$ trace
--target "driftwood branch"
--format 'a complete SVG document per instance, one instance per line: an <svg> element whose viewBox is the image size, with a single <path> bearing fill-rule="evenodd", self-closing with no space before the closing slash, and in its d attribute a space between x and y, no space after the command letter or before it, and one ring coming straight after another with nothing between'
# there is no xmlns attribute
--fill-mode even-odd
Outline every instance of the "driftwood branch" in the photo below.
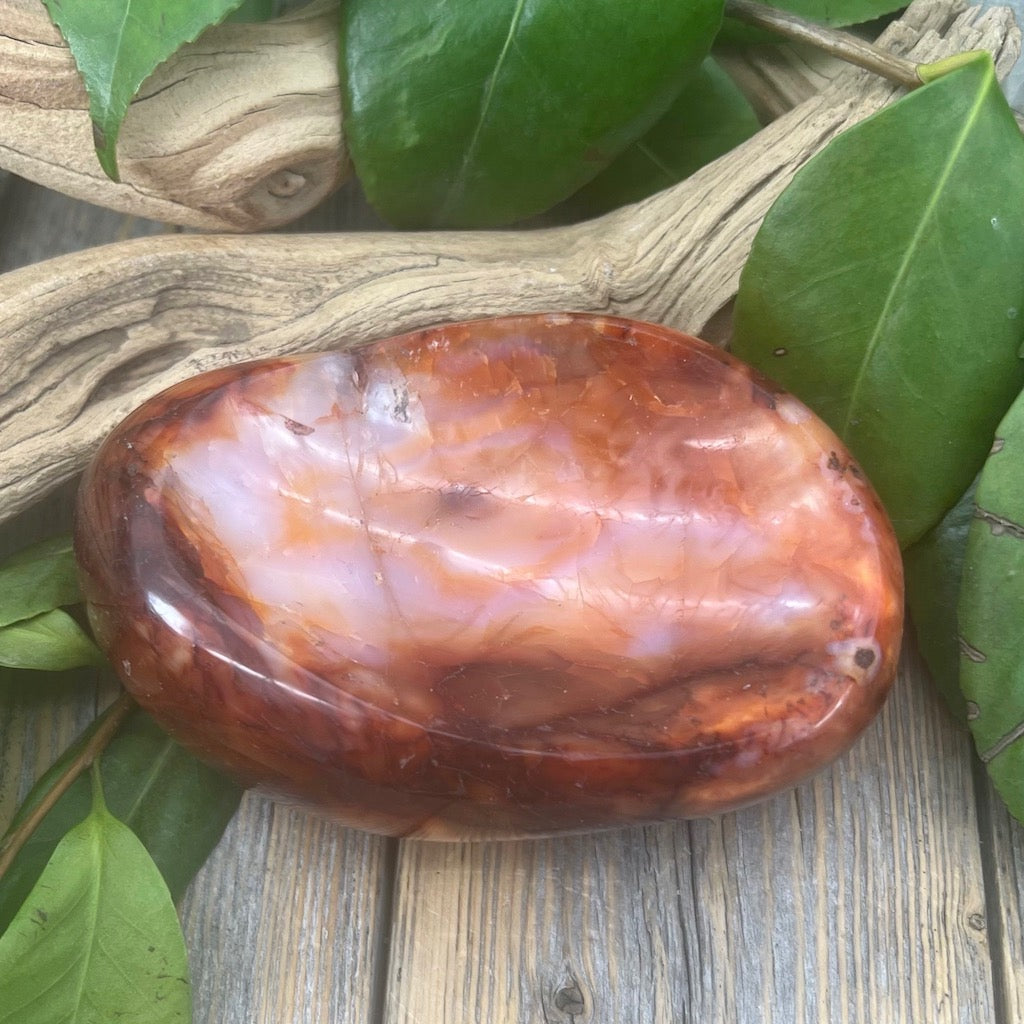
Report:
<svg viewBox="0 0 1024 1024"><path fill-rule="evenodd" d="M725 0L725 13L754 27L766 29L793 41L806 43L855 65L871 71L909 89L917 87L923 83L917 72L917 63L854 35L813 23L786 11L767 6L756 0Z"/></svg>
<svg viewBox="0 0 1024 1024"><path fill-rule="evenodd" d="M139 216L213 230L256 231L287 223L313 207L339 184L349 169L343 152L337 65L337 10L333 4L316 3L290 16L265 24L227 24L211 30L159 67L143 87L125 119L118 150L122 184L115 184L105 177L95 156L87 97L70 54L40 0L0 0L0 167L74 197Z"/></svg>
<svg viewBox="0 0 1024 1024"><path fill-rule="evenodd" d="M186 237L168 236L121 243L47 261L0 278L0 520L8 518L81 470L103 436L137 404L168 385L205 369L260 356L347 345L447 320L552 309L604 311L658 321L697 332L733 297L753 236L764 214L798 167L839 132L881 107L898 91L863 71L849 71L733 152L679 185L637 205L580 226L529 232ZM957 0L919 0L884 36L885 44L925 62L962 49L988 48L1004 73L1016 57L1019 37L1010 11L965 9Z"/></svg>
<svg viewBox="0 0 1024 1024"><path fill-rule="evenodd" d="M253 232L286 224L308 211L347 177L351 170L344 152L339 79L336 0L318 0L298 12L265 24L226 24L211 30L173 56L146 81L126 117L118 148L121 184L103 175L94 151L88 99L69 50L39 0L0 0L0 167L67 195L129 214L194 228ZM817 51L801 58L790 50L764 46L723 57L765 119L776 117L826 81L842 63Z"/></svg>

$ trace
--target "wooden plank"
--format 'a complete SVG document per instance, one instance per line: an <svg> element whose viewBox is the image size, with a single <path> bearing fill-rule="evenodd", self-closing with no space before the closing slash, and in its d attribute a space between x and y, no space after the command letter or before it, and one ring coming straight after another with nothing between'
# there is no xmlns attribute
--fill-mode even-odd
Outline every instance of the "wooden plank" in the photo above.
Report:
<svg viewBox="0 0 1024 1024"><path fill-rule="evenodd" d="M363 1024L373 1019L378 984L375 967L381 955L381 937L386 935L391 869L388 841L343 828L296 809L250 794L215 852L190 889L182 908L193 973L195 1024L348 1024Z"/></svg>
<svg viewBox="0 0 1024 1024"><path fill-rule="evenodd" d="M12 176L0 198L0 272L5 272L56 256L123 239L160 234L170 230L161 224L91 206Z"/></svg>
<svg viewBox="0 0 1024 1024"><path fill-rule="evenodd" d="M996 1020L983 915L985 900L967 740L936 703L915 660L908 659L896 694L875 726L830 772L763 805L714 820L547 842L450 846L404 843L399 856L396 907L385 1021L395 1024L442 1020L485 1020L490 1022L713 1021L813 1022L984 1021Z"/></svg>
<svg viewBox="0 0 1024 1024"><path fill-rule="evenodd" d="M986 865L988 902L985 915L973 923L980 929L985 926L989 932L993 974L997 992L997 1020L1012 1024L1024 1020L1024 827L1010 815L988 780L980 761L976 768L983 807L981 811L982 849Z"/></svg>
<svg viewBox="0 0 1024 1024"><path fill-rule="evenodd" d="M717 820L541 842L463 846L388 843L325 824L312 816L250 796L183 906L196 986L196 1024L343 1022L559 1022L736 1021L1007 1022L1023 1019L1021 919L1022 842L1019 826L994 818L995 886L986 897L967 741L934 705L914 662L879 723L834 770L768 804ZM98 211L14 181L0 206L0 269L161 227ZM94 701L22 691L0 711L0 826L15 797L92 713ZM374 224L351 190L330 201L301 225L306 231ZM66 518L66 500L22 517L18 536L44 529L48 507ZM400 861L392 897L392 858Z"/></svg>

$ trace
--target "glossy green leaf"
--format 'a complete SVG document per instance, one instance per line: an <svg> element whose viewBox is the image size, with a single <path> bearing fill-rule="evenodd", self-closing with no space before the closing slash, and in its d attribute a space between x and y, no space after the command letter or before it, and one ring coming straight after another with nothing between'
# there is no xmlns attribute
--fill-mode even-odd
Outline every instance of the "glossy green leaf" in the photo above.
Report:
<svg viewBox="0 0 1024 1024"><path fill-rule="evenodd" d="M226 17L225 21L248 23L256 23L268 21L275 17L279 12L279 5L277 0L241 0L240 4Z"/></svg>
<svg viewBox="0 0 1024 1024"><path fill-rule="evenodd" d="M137 837L107 810L97 783L89 816L62 839L22 909L0 939L0 1024L185 1024L192 1019L186 950L176 911L161 875Z"/></svg>
<svg viewBox="0 0 1024 1024"><path fill-rule="evenodd" d="M12 668L57 671L88 665L101 666L107 664L104 656L73 618L58 608L0 628L0 665Z"/></svg>
<svg viewBox="0 0 1024 1024"><path fill-rule="evenodd" d="M961 642L961 685L968 704L968 718L978 751L1003 799L1014 816L1024 821L1024 600L1024 398L1019 398L996 430L996 440L981 475L976 494L976 509L969 531L958 612Z"/></svg>
<svg viewBox="0 0 1024 1024"><path fill-rule="evenodd" d="M130 103L142 83L155 68L184 44L194 40L204 29L221 21L242 0L42 0L68 44L88 92L94 137L100 164L112 179L118 180L116 148L122 121Z"/></svg>
<svg viewBox="0 0 1024 1024"><path fill-rule="evenodd" d="M576 219L587 218L638 200L675 184L755 134L760 126L752 107L729 76L714 59L708 58L662 118L639 140L624 151L603 171L564 204L566 215Z"/></svg>
<svg viewBox="0 0 1024 1024"><path fill-rule="evenodd" d="M36 544L18 553L0 566L0 627L63 606L77 603L81 600L71 537L65 534Z"/></svg>
<svg viewBox="0 0 1024 1024"><path fill-rule="evenodd" d="M342 63L347 142L362 184L372 204L393 223L406 227L499 225L537 214L573 193L650 128L666 110L705 57L721 20L723 0L652 0L640 6L615 0L594 0L582 6L551 0L404 0L348 0L342 6Z"/></svg>
<svg viewBox="0 0 1024 1024"><path fill-rule="evenodd" d="M764 220L743 273L736 308L734 351L788 388L818 412L846 442L878 490L904 546L921 537L959 499L981 467L997 422L1024 383L1024 369L1018 355L1024 331L1024 140L997 84L989 57L980 55L966 66L914 92L837 138L797 174Z"/></svg>
<svg viewBox="0 0 1024 1024"><path fill-rule="evenodd" d="M139 711L126 722L104 752L100 764L104 790L110 810L139 836L163 876L173 897L177 901L218 842L240 801L241 788L195 758L174 742L146 715ZM88 814L91 799L89 780L81 776L56 803L24 846L0 882L0 933L5 928L26 898L63 835ZM90 734L88 730L37 783L16 814L10 828L16 828L54 784Z"/></svg>
<svg viewBox="0 0 1024 1024"><path fill-rule="evenodd" d="M966 705L960 686L957 608L961 585L968 532L973 517L976 483L972 485L940 522L906 551L904 556L907 602L915 628L919 649L942 696L958 721L966 722Z"/></svg>

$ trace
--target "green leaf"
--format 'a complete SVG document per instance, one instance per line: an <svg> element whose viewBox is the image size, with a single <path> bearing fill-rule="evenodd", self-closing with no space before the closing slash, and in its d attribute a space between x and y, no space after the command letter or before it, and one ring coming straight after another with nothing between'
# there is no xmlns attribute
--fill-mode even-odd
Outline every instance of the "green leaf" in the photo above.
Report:
<svg viewBox="0 0 1024 1024"><path fill-rule="evenodd" d="M904 555L907 603L915 626L919 649L941 694L958 721L967 722L966 704L960 686L957 605L960 592L968 532L973 517L976 486L975 482L936 526L906 551Z"/></svg>
<svg viewBox="0 0 1024 1024"><path fill-rule="evenodd" d="M257 23L268 21L276 17L279 12L277 0L241 0L240 4L225 18L226 22Z"/></svg>
<svg viewBox="0 0 1024 1024"><path fill-rule="evenodd" d="M708 58L669 109L643 137L625 150L603 171L564 204L566 213L577 220L592 217L643 198L677 183L755 134L760 126L753 110L743 94L715 59Z"/></svg>
<svg viewBox="0 0 1024 1024"><path fill-rule="evenodd" d="M97 155L104 170L114 181L119 180L116 156L116 147L122 121L130 103L142 83L156 67L184 44L194 40L204 29L221 21L242 0L42 0L69 46L88 93Z"/></svg>
<svg viewBox="0 0 1024 1024"><path fill-rule="evenodd" d="M0 665L13 668L57 671L86 665L97 666L106 664L103 655L74 619L59 607L81 601L71 536L59 536L32 546L16 554L0 567Z"/></svg>
<svg viewBox="0 0 1024 1024"><path fill-rule="evenodd" d="M31 546L18 553L0 566L0 627L66 605L74 604L81 601L71 536L62 535Z"/></svg>
<svg viewBox="0 0 1024 1024"><path fill-rule="evenodd" d="M979 754L999 792L1013 815L1024 822L1024 645L1021 640L1024 608L1024 398L1018 398L997 429L996 440L978 482L975 515L969 529L961 594L958 609L961 640L961 684L968 703L968 719Z"/></svg>
<svg viewBox="0 0 1024 1024"><path fill-rule="evenodd" d="M60 609L55 609L0 628L0 665L13 668L58 671L87 665L100 666L108 664L102 653L72 617Z"/></svg>
<svg viewBox="0 0 1024 1024"><path fill-rule="evenodd" d="M0 1024L112 1024L186 1024L192 1017L185 945L175 908L162 878L138 838L106 809L97 781L91 814L62 839L30 896L0 940Z"/></svg>
<svg viewBox="0 0 1024 1024"><path fill-rule="evenodd" d="M618 0L593 0L583 7L554 0L405 0L348 0L342 6L342 73L347 142L362 184L372 204L394 224L410 227L494 226L538 214L574 192L653 125L674 100L707 53L721 20L723 0L650 0L641 7Z"/></svg>
<svg viewBox="0 0 1024 1024"><path fill-rule="evenodd" d="M837 138L800 171L766 216L743 273L737 302L734 351L788 388L818 412L846 442L875 485L905 547L923 535L965 491L983 463L995 425L1024 382L1019 350L1024 333L1024 141L995 79L990 59L981 55L966 66L918 90Z"/></svg>
<svg viewBox="0 0 1024 1024"><path fill-rule="evenodd" d="M145 713L137 712L123 725L102 756L100 767L106 799L112 812L138 835L162 874L175 901L179 898L218 842L240 801L241 788L204 764L175 743ZM90 785L82 776L60 798L19 853L0 883L0 933L7 925L32 889L62 836L87 815L90 805ZM16 828L54 785L91 734L90 728L37 783L15 816L10 829Z"/></svg>

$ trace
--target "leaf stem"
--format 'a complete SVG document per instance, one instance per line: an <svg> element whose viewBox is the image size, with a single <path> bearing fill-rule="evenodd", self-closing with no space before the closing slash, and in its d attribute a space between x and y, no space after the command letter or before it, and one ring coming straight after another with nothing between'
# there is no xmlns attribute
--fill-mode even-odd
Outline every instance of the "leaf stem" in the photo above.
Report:
<svg viewBox="0 0 1024 1024"><path fill-rule="evenodd" d="M92 808L92 814L96 815L106 811L106 807L98 759L94 758L91 764L90 770Z"/></svg>
<svg viewBox="0 0 1024 1024"><path fill-rule="evenodd" d="M922 84L917 64L852 35L812 23L790 13L766 6L755 0L725 0L725 13L747 24L774 32L794 41L806 43L857 66L873 72L911 90Z"/></svg>
<svg viewBox="0 0 1024 1024"><path fill-rule="evenodd" d="M11 831L0 845L0 879L4 876L19 852L48 813L79 776L90 766L106 747L136 705L133 698L127 693L122 693L118 699L101 715L95 730L33 810Z"/></svg>

